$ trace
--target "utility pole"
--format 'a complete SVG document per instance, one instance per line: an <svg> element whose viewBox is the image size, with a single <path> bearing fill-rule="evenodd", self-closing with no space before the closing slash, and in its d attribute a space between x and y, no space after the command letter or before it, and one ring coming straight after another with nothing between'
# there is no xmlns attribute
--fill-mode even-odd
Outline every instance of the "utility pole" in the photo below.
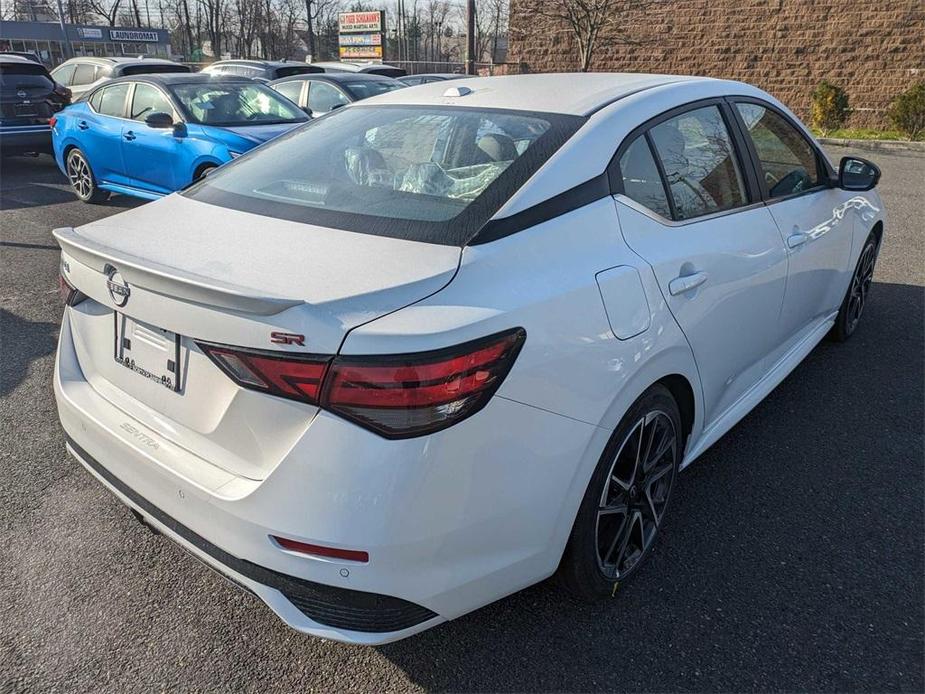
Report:
<svg viewBox="0 0 925 694"><path fill-rule="evenodd" d="M59 17L59 22L64 41L65 51L65 58L71 58L74 54L72 45L66 30L63 5L62 4L62 0L57 0L58 13Z"/></svg>
<svg viewBox="0 0 925 694"><path fill-rule="evenodd" d="M476 24L475 19L475 0L467 0L467 41L466 64L466 73L469 75L475 75L475 28Z"/></svg>

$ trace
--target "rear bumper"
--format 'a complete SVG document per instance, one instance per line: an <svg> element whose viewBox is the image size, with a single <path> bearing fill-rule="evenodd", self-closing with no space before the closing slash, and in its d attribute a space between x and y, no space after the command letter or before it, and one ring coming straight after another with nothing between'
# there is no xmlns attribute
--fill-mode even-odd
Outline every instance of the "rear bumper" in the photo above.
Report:
<svg viewBox="0 0 925 694"><path fill-rule="evenodd" d="M0 151L4 154L13 154L27 152L53 153L51 131L49 125L30 125L26 126L0 126Z"/></svg>
<svg viewBox="0 0 925 694"><path fill-rule="evenodd" d="M109 489L154 526L211 567L253 592L290 626L302 632L336 640L372 645L400 639L475 609L551 575L558 564L584 487L573 485L582 460L599 454L598 428L496 396L480 414L433 436L390 442L323 411L314 416L295 445L263 480L240 478L174 444L166 434L172 426L155 412L139 421L108 400L84 376L75 353L68 309L62 322L54 383L59 415L73 454ZM325 546L368 551L369 561L364 563L302 555L283 550L269 538L273 535ZM565 491L579 489L572 499Z"/></svg>

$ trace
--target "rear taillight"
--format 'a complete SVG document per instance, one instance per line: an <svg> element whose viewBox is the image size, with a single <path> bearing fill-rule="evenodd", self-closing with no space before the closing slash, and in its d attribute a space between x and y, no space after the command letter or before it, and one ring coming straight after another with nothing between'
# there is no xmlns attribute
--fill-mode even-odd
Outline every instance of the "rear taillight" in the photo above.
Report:
<svg viewBox="0 0 925 694"><path fill-rule="evenodd" d="M350 420L387 438L405 438L431 433L450 426L470 416L485 406L507 375L525 339L525 330L518 328L446 349L413 354L329 357L253 350L198 343L205 353L240 386L314 404Z"/></svg>
<svg viewBox="0 0 925 694"><path fill-rule="evenodd" d="M56 116L53 116L48 119L48 124L50 128L54 128L57 122L57 120Z"/></svg>
<svg viewBox="0 0 925 694"><path fill-rule="evenodd" d="M72 97L72 91L68 88L55 82L54 93L60 97L65 100L70 100Z"/></svg>
<svg viewBox="0 0 925 694"><path fill-rule="evenodd" d="M278 396L318 405L321 386L330 357L227 347L205 343L198 343L200 347L214 363L240 386Z"/></svg>
<svg viewBox="0 0 925 694"><path fill-rule="evenodd" d="M63 303L68 306L73 306L88 298L70 283L62 273L59 273L58 292Z"/></svg>

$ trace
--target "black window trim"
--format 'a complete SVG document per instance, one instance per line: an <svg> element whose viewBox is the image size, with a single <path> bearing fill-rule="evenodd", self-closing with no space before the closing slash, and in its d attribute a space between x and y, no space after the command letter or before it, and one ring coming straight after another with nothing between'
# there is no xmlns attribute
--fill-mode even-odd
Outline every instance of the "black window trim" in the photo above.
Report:
<svg viewBox="0 0 925 694"><path fill-rule="evenodd" d="M745 142L746 147L754 169L762 201L768 205L820 192L833 187L832 181L836 176L827 159L813 139L806 136L803 128L790 117L780 109L763 99L750 96L727 96L725 99ZM793 127L814 152L817 165L817 174L820 178L820 183L805 190L778 197L771 197L766 182L761 174L762 169L760 160L743 118L736 106L739 103L751 103L772 111Z"/></svg>
<svg viewBox="0 0 925 694"><path fill-rule="evenodd" d="M728 97L721 96L695 100L671 108L649 119L632 130L624 137L607 167L607 172L610 182L611 195L625 195L619 161L629 147L640 136L644 135L655 160L662 184L672 215L672 219L667 219L655 212L650 210L659 221L672 225L682 225L750 209L764 203L761 193L755 163L741 130L733 109L727 101ZM688 112L713 106L717 107L732 142L733 152L745 187L746 199L744 204L688 218L678 218L662 163L649 133L653 128L666 121Z"/></svg>

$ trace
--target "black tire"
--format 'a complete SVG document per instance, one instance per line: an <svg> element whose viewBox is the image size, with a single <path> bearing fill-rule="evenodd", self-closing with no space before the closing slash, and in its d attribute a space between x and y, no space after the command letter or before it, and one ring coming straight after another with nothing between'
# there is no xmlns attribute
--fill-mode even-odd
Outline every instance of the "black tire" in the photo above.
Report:
<svg viewBox="0 0 925 694"><path fill-rule="evenodd" d="M620 422L598 463L580 507L558 571L560 582L572 596L584 601L594 601L613 596L619 584L632 577L648 557L662 527L683 451L681 418L677 404L668 389L656 383L640 396ZM616 510L622 505L626 507L625 515Z"/></svg>
<svg viewBox="0 0 925 694"><path fill-rule="evenodd" d="M194 175L193 182L199 181L205 177L207 173L218 167L213 164L206 164L197 169Z"/></svg>
<svg viewBox="0 0 925 694"><path fill-rule="evenodd" d="M834 342L845 342L856 330L868 299L879 249L879 245L875 235L871 233L868 237L861 251L848 288L829 336Z"/></svg>
<svg viewBox="0 0 925 694"><path fill-rule="evenodd" d="M86 203L94 204L105 202L110 196L110 192L99 189L97 182L86 156L80 149L75 148L69 151L66 160L66 169L68 178L73 190L79 199Z"/></svg>

